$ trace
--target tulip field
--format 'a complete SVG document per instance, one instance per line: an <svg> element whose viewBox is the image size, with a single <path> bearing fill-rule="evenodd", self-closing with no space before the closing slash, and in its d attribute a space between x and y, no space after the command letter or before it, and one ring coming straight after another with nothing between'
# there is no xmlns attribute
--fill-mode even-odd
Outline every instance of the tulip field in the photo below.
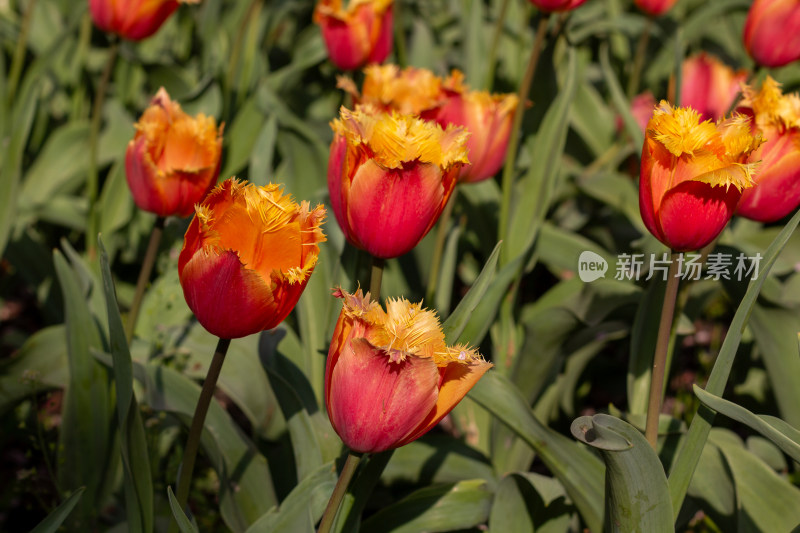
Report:
<svg viewBox="0 0 800 533"><path fill-rule="evenodd" d="M800 1L779 0L0 0L0 490L0 532L148 533L697 532L800 532L800 24Z"/></svg>

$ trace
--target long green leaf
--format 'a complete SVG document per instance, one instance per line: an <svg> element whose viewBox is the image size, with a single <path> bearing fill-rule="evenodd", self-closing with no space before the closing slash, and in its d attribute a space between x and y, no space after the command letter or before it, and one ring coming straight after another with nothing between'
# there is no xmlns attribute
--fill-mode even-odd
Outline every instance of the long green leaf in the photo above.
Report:
<svg viewBox="0 0 800 533"><path fill-rule="evenodd" d="M31 533L55 533L66 519L80 500L85 490L85 487L80 487L70 495L70 497L62 503L31 531Z"/></svg>
<svg viewBox="0 0 800 533"><path fill-rule="evenodd" d="M751 280L744 296L735 314L711 373L705 391L715 395L722 395L743 333L759 292L779 254L800 222L800 211L798 211L780 232L764 254L758 278ZM673 506L673 513L677 515L685 497L690 481L695 470L712 425L714 414L711 409L701 406L692 420L687 436L674 462L669 477L670 494Z"/></svg>
<svg viewBox="0 0 800 533"><path fill-rule="evenodd" d="M176 521L182 533L200 533L196 523L192 517L191 522L186 514L182 511L178 502L172 490L171 486L167 486L169 504L172 514Z"/></svg>
<svg viewBox="0 0 800 533"><path fill-rule="evenodd" d="M542 425L536 418L519 391L507 378L496 372L488 372L469 393L469 397L477 402L514 431L532 447L552 473L563 484L591 531L600 531L602 527L603 507L603 464L597 457L568 438Z"/></svg>
<svg viewBox="0 0 800 533"><path fill-rule="evenodd" d="M782 450L800 464L800 442L793 439L779 428L771 425L769 419L765 419L734 403L707 392L695 384L693 388L694 392L703 404L717 412L746 425L772 441Z"/></svg>
<svg viewBox="0 0 800 533"><path fill-rule="evenodd" d="M65 390L59 446L59 465L69 465L58 470L60 486L66 489L76 489L80 486L86 486L86 498L81 501L78 512L82 518L96 513L96 499L101 496L100 491L110 450L111 395L109 390L107 373L91 354L91 350L102 350L102 343L97 325L88 308L85 292L81 290L75 274L59 251L54 250L55 269L62 290L66 321L66 341L69 359L70 380Z"/></svg>
<svg viewBox="0 0 800 533"><path fill-rule="evenodd" d="M638 430L626 422L610 415L599 414L577 418L572 425L572 433L578 440L598 449L606 464L605 526L604 531L625 532L631 531L664 532L674 532L672 509L669 496L667 479L658 456Z"/></svg>
<svg viewBox="0 0 800 533"><path fill-rule="evenodd" d="M148 449L138 404L133 395L133 371L131 357L117 301L108 259L102 240L98 236L98 247L100 251L100 262L107 308L109 332L109 344L113 360L113 372L116 389L116 399L118 420L121 436L121 451L125 474L124 481L128 522L132 530L150 533L153 529L153 487Z"/></svg>
<svg viewBox="0 0 800 533"><path fill-rule="evenodd" d="M626 132L633 141L634 146L641 147L644 142L644 134L633 116L630 105L616 76L611 66L609 58L608 45L604 43L600 47L600 63L602 72L614 104L618 113L622 117Z"/></svg>

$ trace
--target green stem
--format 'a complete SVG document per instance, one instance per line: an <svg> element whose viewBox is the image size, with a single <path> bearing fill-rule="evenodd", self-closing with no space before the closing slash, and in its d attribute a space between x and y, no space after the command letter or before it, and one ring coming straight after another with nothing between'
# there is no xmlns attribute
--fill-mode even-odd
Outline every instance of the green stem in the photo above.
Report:
<svg viewBox="0 0 800 533"><path fill-rule="evenodd" d="M343 498L352 479L361 458L362 454L358 453L348 452L347 458L332 494L323 514L318 531L318 533L328 533L330 532Z"/></svg>
<svg viewBox="0 0 800 533"><path fill-rule="evenodd" d="M486 90L490 93L492 90L495 76L497 56L497 52L500 38L503 32L505 24L505 18L508 10L509 0L503 0L497 20L495 24L495 28L487 60L487 76L485 84Z"/></svg>
<svg viewBox="0 0 800 533"><path fill-rule="evenodd" d="M457 186L446 205L439 220L436 231L435 246L432 259L428 285L425 299L429 305L433 305L438 283L445 238L449 227L458 188Z"/></svg>
<svg viewBox="0 0 800 533"><path fill-rule="evenodd" d="M179 505L182 510L186 507L196 457L200 442L205 420L221 369L231 340L220 338L203 384L193 417L180 470L176 496ZM174 531L178 523L173 519L170 529Z"/></svg>
<svg viewBox="0 0 800 533"><path fill-rule="evenodd" d="M111 44L104 69L102 73L93 105L90 129L89 148L89 167L87 187L88 205L88 214L86 240L87 249L90 260L96 258L96 245L98 229L97 211L98 181L99 181L97 164L98 154L99 133L101 124L103 106L111 75L118 51L118 44L115 39Z"/></svg>
<svg viewBox="0 0 800 533"><path fill-rule="evenodd" d="M372 261L370 280L370 290L371 298L375 301L380 301L380 293L383 273L385 265L385 259L379 258L373 256Z"/></svg>
<svg viewBox="0 0 800 533"><path fill-rule="evenodd" d="M165 224L165 217L159 216L155 221L138 279L134 296L126 325L126 336L129 344L133 336L137 320L140 310L145 288L150 278Z"/></svg>
<svg viewBox="0 0 800 533"><path fill-rule="evenodd" d="M524 76L521 82L518 94L519 101L517 109L514 115L505 161L502 177L502 193L499 220L498 240L503 240L506 236L509 215L511 192L513 184L513 174L520 134L520 128L532 81L543 46L550 15L545 13L541 19L536 33L535 40Z"/></svg>
<svg viewBox="0 0 800 533"><path fill-rule="evenodd" d="M395 52L396 62L399 68L404 68L407 64L407 51L405 29L401 19L401 2L394 2L392 9L394 10L393 14L394 26Z"/></svg>
<svg viewBox="0 0 800 533"><path fill-rule="evenodd" d="M7 83L7 101L10 105L14 100L17 87L20 79L25 57L25 53L27 46L27 39L31 23L32 15L36 4L36 0L29 0L28 4L21 21L19 35L16 44Z"/></svg>
<svg viewBox="0 0 800 533"><path fill-rule="evenodd" d="M649 398L647 411L645 435L647 440L655 451L657 443L659 416L663 395L667 356L671 330L674 317L675 306L679 282L678 273L678 256L677 252L672 252L670 260L667 283L663 302L651 377Z"/></svg>
<svg viewBox="0 0 800 533"><path fill-rule="evenodd" d="M627 91L628 100L632 100L638 91L641 74L645 59L653 22L653 17L648 17L644 28L639 37L636 49L631 75L628 80Z"/></svg>

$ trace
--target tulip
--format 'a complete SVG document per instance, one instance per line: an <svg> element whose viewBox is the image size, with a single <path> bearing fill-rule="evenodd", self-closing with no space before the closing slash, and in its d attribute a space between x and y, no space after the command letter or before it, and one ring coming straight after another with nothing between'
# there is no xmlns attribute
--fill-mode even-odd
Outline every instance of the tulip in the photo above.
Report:
<svg viewBox="0 0 800 533"><path fill-rule="evenodd" d="M636 122L640 127L642 131L645 131L656 105L656 99L650 91L646 91L632 98L631 105L631 112ZM619 132L623 129L623 122L621 117L617 117L616 127Z"/></svg>
<svg viewBox="0 0 800 533"><path fill-rule="evenodd" d="M640 211L646 227L660 241L675 251L698 250L713 241L731 218L744 188L751 187L756 164L747 160L761 143L760 137L751 135L747 118L740 115L716 124L710 121L700 122L698 113L690 108L674 108L663 100L654 112L646 131L642 155L640 179Z"/></svg>
<svg viewBox="0 0 800 533"><path fill-rule="evenodd" d="M743 37L745 47L750 55L759 64L768 67L779 67L800 59L800 0L755 0L752 4L748 13L744 28Z"/></svg>
<svg viewBox="0 0 800 533"><path fill-rule="evenodd" d="M758 92L748 86L744 87L744 98L738 110L752 118L753 129L767 139L752 158L763 160L755 179L755 187L744 191L737 209L737 214L762 222L770 222L778 220L792 212L800 203L800 96L796 93L783 96L778 83L768 76Z"/></svg>
<svg viewBox="0 0 800 533"><path fill-rule="evenodd" d="M560 12L573 10L583 4L587 0L530 0L530 2L543 12Z"/></svg>
<svg viewBox="0 0 800 533"><path fill-rule="evenodd" d="M441 79L428 69L412 67L407 67L401 70L398 66L391 64L385 65L369 65L364 70L364 78L360 93L351 78L339 77L337 86L350 94L355 104L369 105L377 109L388 112L394 111L404 115L416 115L426 119L431 119L438 108L443 104L446 97Z"/></svg>
<svg viewBox="0 0 800 533"><path fill-rule="evenodd" d="M733 105L740 90L740 85L746 81L748 74L745 70L735 71L712 55L703 52L685 60L682 65L681 106L691 107L700 113L702 120L710 119L715 121L724 117Z"/></svg>
<svg viewBox="0 0 800 533"><path fill-rule="evenodd" d="M341 70L351 70L359 68L368 63L381 63L387 58L392 49L393 25L393 0L350 0L346 10L342 5L342 0L320 0L314 11L314 20L320 27L331 61Z"/></svg>
<svg viewBox="0 0 800 533"><path fill-rule="evenodd" d="M660 16L670 10L677 0L634 0L635 5L646 13L652 16Z"/></svg>
<svg viewBox="0 0 800 533"><path fill-rule="evenodd" d="M327 359L325 382L325 398L331 424L344 443L355 453L374 453L402 446L424 435L449 413L492 365L482 359L479 354L465 346L447 347L436 313L403 299L387 299L386 310L359 290L353 295L337 289L333 295L343 299L343 308L335 328Z"/></svg>
<svg viewBox="0 0 800 533"><path fill-rule="evenodd" d="M276 185L260 187L231 178L216 187L196 209L196 213L188 228L178 262L179 279L188 305L202 325L212 334L225 339L239 338L277 326L290 313L301 295L316 264L319 252L318 243L326 240L320 228L325 216L324 208L319 206L311 210L307 201L297 204Z"/></svg>
<svg viewBox="0 0 800 533"><path fill-rule="evenodd" d="M107 32L116 34L125 39L132 40L140 40L148 37L155 33L165 21L177 8L180 3L197 3L201 0L89 0L90 12L94 22L99 28Z"/></svg>
<svg viewBox="0 0 800 533"><path fill-rule="evenodd" d="M455 71L445 83L445 91L448 96L444 103L436 112L434 120L443 127L450 125L461 126L470 133L467 142L467 155L471 164L462 167L458 180L464 183L472 183L492 177L498 172L505 159L514 113L518 106L519 98L513 94L491 94L486 91L470 91L461 83L462 73Z"/></svg>
<svg viewBox="0 0 800 533"><path fill-rule="evenodd" d="M331 146L328 170L328 183L331 206L344 235L350 243L377 258L386 259L399 256L411 250L427 233L437 220L452 193L462 164L468 163L465 141L468 133L452 125L444 130L436 124L406 115L381 113L366 107L352 111L342 108L341 118L333 121L334 138Z"/></svg>
<svg viewBox="0 0 800 533"><path fill-rule="evenodd" d="M194 118L182 111L179 104L171 100L165 89L161 88L153 99L135 127L136 131L134 139L129 143L126 154L126 177L135 202L139 208L163 216L188 216L216 182L219 171L222 146L222 124L218 129L214 118L200 114Z"/></svg>

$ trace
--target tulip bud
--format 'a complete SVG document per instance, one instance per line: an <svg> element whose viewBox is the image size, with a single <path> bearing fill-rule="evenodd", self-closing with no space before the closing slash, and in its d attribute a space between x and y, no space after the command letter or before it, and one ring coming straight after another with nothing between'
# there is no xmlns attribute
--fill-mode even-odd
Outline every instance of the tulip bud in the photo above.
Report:
<svg viewBox="0 0 800 533"><path fill-rule="evenodd" d="M404 299L387 299L386 311L359 290L353 295L338 289L333 295L343 299L343 307L334 332L326 364L325 391L326 404L331 424L344 443L354 452L374 453L403 446L424 435L449 413L492 365L482 359L479 354L465 346L447 346L436 314Z"/></svg>
<svg viewBox="0 0 800 533"><path fill-rule="evenodd" d="M710 121L700 122L698 113L690 108L674 108L663 100L656 109L646 129L640 176L640 211L646 227L660 241L675 251L698 250L713 241L731 218L744 188L752 186L755 164L746 161L761 143L760 136L752 136L746 117L740 116L715 124Z"/></svg>
<svg viewBox="0 0 800 533"><path fill-rule="evenodd" d="M342 108L340 119L333 122L334 138L331 146L328 170L328 183L331 206L344 235L350 243L376 257L385 259L399 256L411 250L427 233L435 223L453 191L462 164L467 163L465 140L468 134L462 129L452 126L444 130L434 123L405 115L382 113L366 107L353 111Z"/></svg>
<svg viewBox="0 0 800 533"><path fill-rule="evenodd" d="M528 0L535 6L542 11L547 12L560 12L573 10L583 4L587 0Z"/></svg>
<svg viewBox="0 0 800 533"><path fill-rule="evenodd" d="M753 154L752 159L762 159L755 181L755 186L744 191L736 212L740 215L762 222L771 222L782 218L792 212L800 203L800 96L796 93L785 95L781 94L780 85L768 76L757 93L752 87L744 86L744 96L738 111L751 117L754 131L761 134L766 140L759 150Z"/></svg>
<svg viewBox="0 0 800 533"><path fill-rule="evenodd" d="M132 40L140 40L148 37L155 33L165 21L177 8L180 3L199 3L200 0L89 0L90 13L95 24L101 29L107 32L116 34L125 39Z"/></svg>
<svg viewBox="0 0 800 533"><path fill-rule="evenodd" d="M634 0L634 2L639 9L652 16L660 16L670 10L677 0Z"/></svg>
<svg viewBox="0 0 800 533"><path fill-rule="evenodd" d="M800 2L796 0L755 0L750 7L745 23L743 37L745 47L750 55L759 64L768 67L779 67L800 59Z"/></svg>
<svg viewBox="0 0 800 533"><path fill-rule="evenodd" d="M690 107L699 112L702 120L718 120L724 117L730 110L740 90L740 85L746 81L748 74L745 70L735 71L710 54L703 52L685 60L682 65L681 104L685 107Z"/></svg>
<svg viewBox="0 0 800 533"><path fill-rule="evenodd" d="M393 34L393 0L350 0L346 10L342 6L342 0L320 0L314 11L314 22L319 25L331 60L341 70L351 70L359 68L368 63L379 63L384 61L391 51Z"/></svg>
<svg viewBox="0 0 800 533"><path fill-rule="evenodd" d="M260 187L231 178L216 187L196 209L196 214L188 228L178 262L179 279L188 305L202 325L211 333L221 338L238 338L276 327L292 310L300 297L317 262L319 251L318 243L326 240L320 228L325 216L325 208L319 206L311 210L307 201L297 204L276 185Z"/></svg>
<svg viewBox="0 0 800 533"><path fill-rule="evenodd" d="M182 111L179 104L171 100L165 89L161 88L136 124L136 134L126 150L126 177L135 202L139 208L163 216L187 216L193 212L194 204L198 203L215 184L219 171L222 146L222 125L217 129L215 119L201 114L194 118Z"/></svg>

